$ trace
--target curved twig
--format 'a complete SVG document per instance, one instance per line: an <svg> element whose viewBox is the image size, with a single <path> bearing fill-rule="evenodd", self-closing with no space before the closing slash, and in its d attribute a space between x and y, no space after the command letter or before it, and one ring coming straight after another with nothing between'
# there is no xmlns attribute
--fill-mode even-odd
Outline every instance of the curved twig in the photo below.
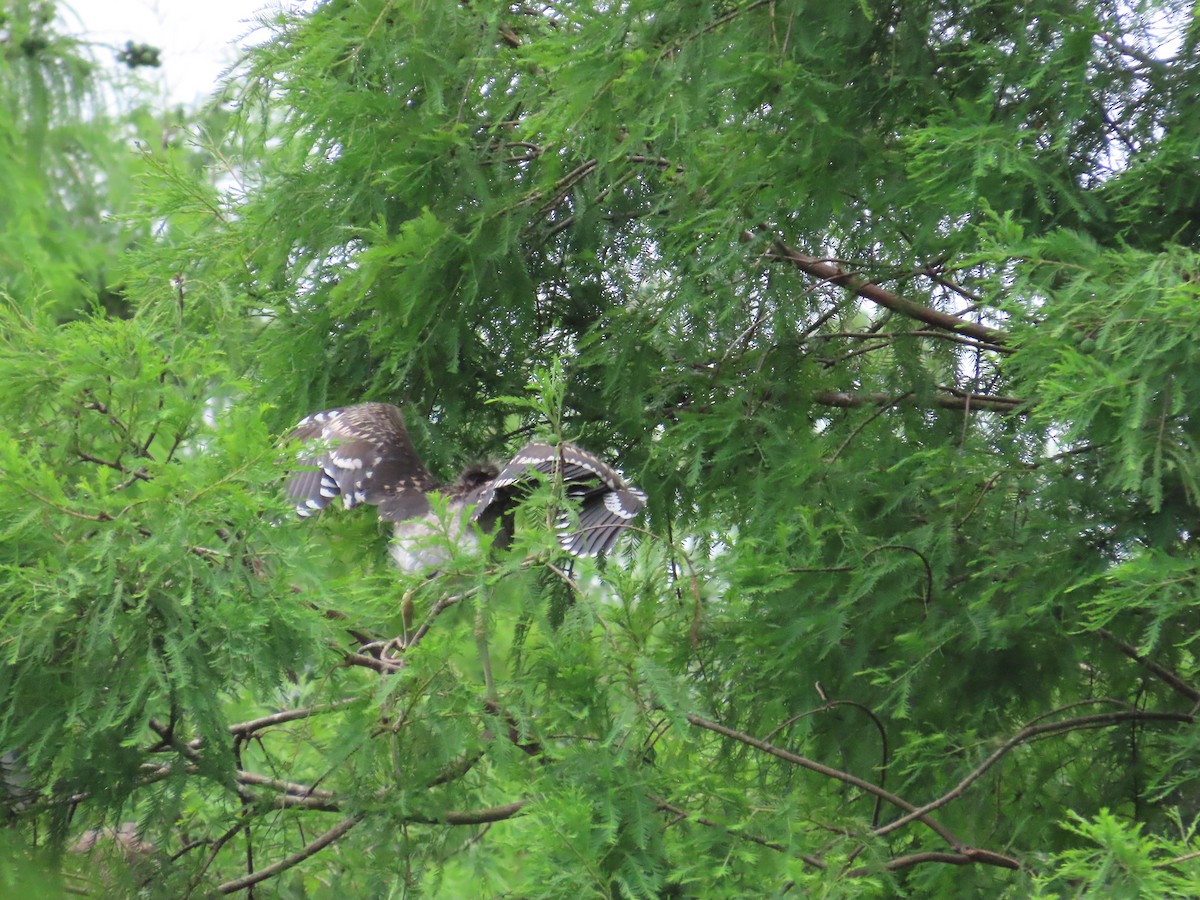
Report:
<svg viewBox="0 0 1200 900"><path fill-rule="evenodd" d="M934 578L931 565L927 557L921 552L910 545L892 544L884 544L869 551L863 556L864 560L877 552L888 549L904 550L912 553L918 557L924 565L926 576L926 590L925 603L926 609L932 603Z"/></svg>
<svg viewBox="0 0 1200 900"><path fill-rule="evenodd" d="M962 853L949 853L942 851L928 851L893 858L881 863L879 867L889 871L894 871L927 862L937 862L955 865L968 865L982 863L997 865L1008 868L1009 858L981 850L968 850ZM862 877L878 871L877 867L861 866L843 873L848 877Z"/></svg>
<svg viewBox="0 0 1200 900"><path fill-rule="evenodd" d="M880 788L885 786L887 768L890 762L890 749L885 727L877 715L867 705L851 700L828 700L819 681L815 686L818 693L825 702L823 706L808 710L786 720L766 735L764 740L769 741L776 734L798 721L814 714L831 711L842 706L849 706L864 712L874 723L880 735L881 745ZM877 826L881 810L882 798L877 796L871 827Z"/></svg>
<svg viewBox="0 0 1200 900"><path fill-rule="evenodd" d="M915 820L926 822L925 816L962 795L966 790L1005 755L1017 746L1027 741L1046 736L1083 729L1102 727L1134 721L1148 722L1159 721L1191 724L1196 720L1191 714L1150 712L1129 710L1110 713L1102 713L1038 725L1028 726L1006 741L954 787L940 797L918 808L913 809L894 821L874 830L877 836L885 835Z"/></svg>

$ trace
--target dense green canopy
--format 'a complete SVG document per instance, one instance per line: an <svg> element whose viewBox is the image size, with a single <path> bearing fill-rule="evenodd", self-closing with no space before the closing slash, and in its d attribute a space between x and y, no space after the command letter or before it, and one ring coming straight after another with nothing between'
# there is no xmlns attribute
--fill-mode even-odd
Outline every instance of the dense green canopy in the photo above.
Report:
<svg viewBox="0 0 1200 900"><path fill-rule="evenodd" d="M1200 22L1191 4L1060 0L823 4L792 0L513 3L328 0L306 14L280 15L192 124L88 100L98 71L41 2L0 13L0 655L1 879L129 896L375 897L1198 896L1200 630L1200 428L1191 410L1200 397ZM551 483L529 496L513 547L456 561L431 579L397 575L373 512L333 510L306 524L290 516L279 483L293 452L280 438L309 411L369 399L402 405L418 448L437 474L538 438L575 440L617 464L649 495L648 513L612 560L568 563L545 522L562 501Z"/></svg>

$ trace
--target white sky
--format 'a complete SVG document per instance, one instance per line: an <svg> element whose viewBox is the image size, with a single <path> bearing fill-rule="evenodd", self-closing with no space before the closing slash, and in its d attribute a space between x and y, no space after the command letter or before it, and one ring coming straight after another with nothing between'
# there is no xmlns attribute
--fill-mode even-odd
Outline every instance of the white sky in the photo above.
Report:
<svg viewBox="0 0 1200 900"><path fill-rule="evenodd" d="M103 64L114 62L115 48L123 48L127 40L161 48L163 65L159 70L144 68L137 70L143 78L162 85L164 99L173 104L193 105L204 100L215 86L221 73L237 59L237 47L255 27L254 19L261 12L312 4L291 0L62 0L59 11L68 32L97 45L93 49L96 59Z"/></svg>

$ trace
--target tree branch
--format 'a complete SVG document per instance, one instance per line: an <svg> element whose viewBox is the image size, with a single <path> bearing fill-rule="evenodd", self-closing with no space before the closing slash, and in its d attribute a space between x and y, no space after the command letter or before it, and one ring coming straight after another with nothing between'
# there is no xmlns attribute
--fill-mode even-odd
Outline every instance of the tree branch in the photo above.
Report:
<svg viewBox="0 0 1200 900"><path fill-rule="evenodd" d="M882 799L911 814L918 813L916 807L894 794L868 781L801 756L744 733L688 712L686 718L690 724L741 742L788 762L853 786ZM965 845L947 828L923 813L909 816L909 820L916 818L941 837L956 850L961 850Z"/></svg>
<svg viewBox="0 0 1200 900"><path fill-rule="evenodd" d="M364 814L358 813L343 820L300 850L271 865L242 877L219 885L217 889L219 893L230 894L245 889L283 872L311 857L343 836L363 819Z"/></svg>
<svg viewBox="0 0 1200 900"><path fill-rule="evenodd" d="M769 254L771 258L788 262L808 274L834 285L843 287L867 300L892 311L939 329L973 338L985 344L1000 347L1007 344L1009 337L1004 331L979 324L964 321L953 315L915 303L868 281L855 273L847 271L827 261L803 254L791 248L781 240L776 239ZM754 240L753 232L745 232L742 240Z"/></svg>
<svg viewBox="0 0 1200 900"><path fill-rule="evenodd" d="M323 705L287 710L228 726L228 731L235 736L246 736L265 728L333 711L360 703L358 699L346 699Z"/></svg>
<svg viewBox="0 0 1200 900"><path fill-rule="evenodd" d="M831 332L808 335L806 341L843 339L846 340L872 340L889 341L901 338L927 338L953 342L969 348L1008 355L1017 352L1014 348L986 343L960 335L942 331L920 329L911 331L885 332Z"/></svg>
<svg viewBox="0 0 1200 900"><path fill-rule="evenodd" d="M410 821L432 824L443 824L459 826L491 823L514 817L530 801L524 800L519 800L508 804L479 810L467 811L447 811L438 818L424 819L412 817Z"/></svg>
<svg viewBox="0 0 1200 900"><path fill-rule="evenodd" d="M991 410L1001 412L1015 412L1028 402L1020 398L959 392L952 393L943 387L934 399L935 405L942 408L957 410ZM856 408L871 405L891 406L913 398L909 397L897 397L881 392L835 391L824 391L814 394L813 401L820 405L842 408Z"/></svg>
<svg viewBox="0 0 1200 900"><path fill-rule="evenodd" d="M346 818L298 851L262 869L218 886L218 892L228 894L237 892L279 874L311 857L341 837L366 817L366 813L360 812ZM436 817L408 816L404 821L428 824L442 824L454 826L484 824L512 818L527 804L528 800L521 800L495 807L469 811L447 811Z"/></svg>
<svg viewBox="0 0 1200 900"><path fill-rule="evenodd" d="M981 863L997 865L1008 868L1007 862L1010 858L982 850L968 850L962 853L950 853L938 851L923 852L892 858L882 863L880 867L889 871L894 871L927 862L938 862L955 865L967 865ZM879 868L868 866L861 866L844 872L847 877L862 877L876 872Z"/></svg>
<svg viewBox="0 0 1200 900"><path fill-rule="evenodd" d="M1190 714L1176 713L1163 713L1129 710L1110 713L1102 713L1038 725L1028 726L1006 741L952 789L926 805L914 809L894 821L875 830L876 835L885 835L914 820L926 821L923 817L960 796L989 769L1011 750L1022 743L1040 737L1082 729L1104 727L1130 721L1150 722L1159 721L1182 723L1192 723L1196 718Z"/></svg>
<svg viewBox="0 0 1200 900"><path fill-rule="evenodd" d="M1200 702L1200 691L1190 685L1174 672L1155 662L1139 652L1135 646L1119 639L1107 629L1099 628L1095 630L1099 636L1111 643L1125 655L1144 667L1177 692L1194 703Z"/></svg>

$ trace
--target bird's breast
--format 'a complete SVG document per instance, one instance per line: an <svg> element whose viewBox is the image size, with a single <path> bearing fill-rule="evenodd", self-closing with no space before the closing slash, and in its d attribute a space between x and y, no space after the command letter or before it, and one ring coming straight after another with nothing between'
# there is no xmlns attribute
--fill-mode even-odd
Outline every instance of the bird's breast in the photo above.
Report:
<svg viewBox="0 0 1200 900"><path fill-rule="evenodd" d="M474 553L478 548L478 539L464 511L451 510L443 519L432 513L423 516L394 523L394 536L389 548L397 568L410 573L424 573L441 567L456 553Z"/></svg>

